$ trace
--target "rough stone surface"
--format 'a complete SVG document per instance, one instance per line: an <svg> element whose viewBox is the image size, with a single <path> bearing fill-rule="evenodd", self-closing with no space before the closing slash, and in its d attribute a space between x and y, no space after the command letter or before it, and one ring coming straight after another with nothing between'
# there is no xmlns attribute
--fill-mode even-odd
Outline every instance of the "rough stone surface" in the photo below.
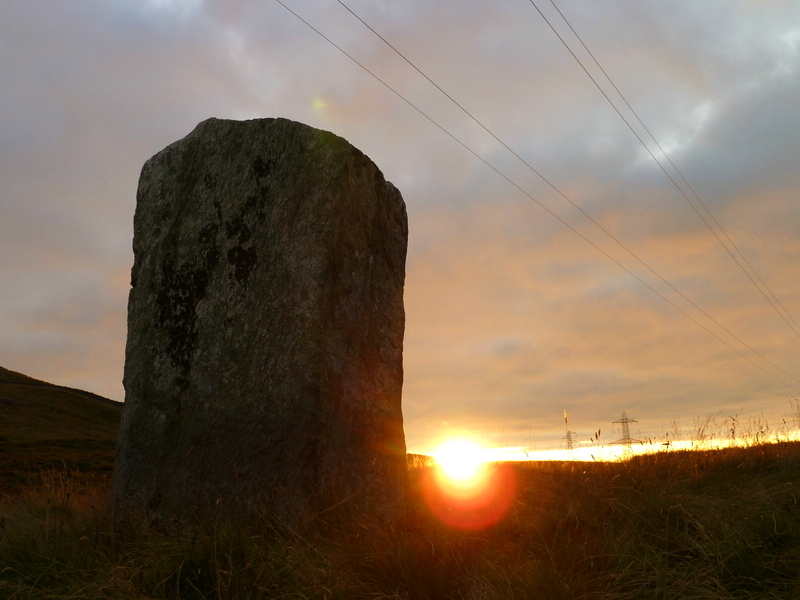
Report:
<svg viewBox="0 0 800 600"><path fill-rule="evenodd" d="M401 408L404 275L407 240L407 217L402 197L369 158L336 135L283 119L240 121L210 119L199 124L193 132L147 161L140 176L134 225L134 248L124 380L126 392L113 483L116 513L143 512L159 520L225 507L266 512L292 524L344 503L382 518L394 516L402 505L407 478Z"/></svg>

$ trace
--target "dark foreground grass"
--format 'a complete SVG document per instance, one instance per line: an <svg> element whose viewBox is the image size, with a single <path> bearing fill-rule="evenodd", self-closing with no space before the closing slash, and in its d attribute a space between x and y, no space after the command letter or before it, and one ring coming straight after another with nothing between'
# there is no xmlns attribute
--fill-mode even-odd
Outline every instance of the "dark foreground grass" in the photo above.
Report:
<svg viewBox="0 0 800 600"><path fill-rule="evenodd" d="M516 480L516 501L502 521L487 530L466 532L449 528L432 517L420 499L419 483L425 479L425 466L411 469L415 487L412 513L392 530L380 532L364 523L347 526L311 523L295 531L276 527L265 519L246 523L210 522L200 526L179 523L161 531L140 526L112 527L108 501L108 479L89 481L53 472L40 483L5 496L0 503L0 599L152 598L243 599L282 598L393 598L536 599L799 598L800 590L800 444L784 443L706 452L678 452L640 457L617 463L523 463L509 466Z"/></svg>
<svg viewBox="0 0 800 600"><path fill-rule="evenodd" d="M37 484L43 475L55 469L68 470L76 478L88 481L107 476L113 468L115 448L114 444L119 426L122 404L85 391L54 385L0 367L0 495Z"/></svg>

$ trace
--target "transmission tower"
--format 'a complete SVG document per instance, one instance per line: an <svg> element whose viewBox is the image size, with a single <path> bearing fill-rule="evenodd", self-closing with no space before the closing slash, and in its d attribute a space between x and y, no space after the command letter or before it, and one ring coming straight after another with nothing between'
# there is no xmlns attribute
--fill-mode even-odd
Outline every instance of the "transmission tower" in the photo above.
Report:
<svg viewBox="0 0 800 600"><path fill-rule="evenodd" d="M574 440L573 436L575 436L578 434L575 432L567 431L565 436L562 439L567 450L572 451L573 447Z"/></svg>
<svg viewBox="0 0 800 600"><path fill-rule="evenodd" d="M630 451L632 443L637 442L639 444L640 440L631 438L629 424L639 422L634 419L629 419L624 411L621 418L612 422L614 424L620 424L622 431L622 439L612 442L612 444L620 444L625 446L628 451Z"/></svg>
<svg viewBox="0 0 800 600"><path fill-rule="evenodd" d="M568 416L566 410L564 410L564 416L566 435L561 439L564 443L566 450L571 451L573 450L573 444L574 440L573 436L577 436L577 433L569 431L568 424Z"/></svg>

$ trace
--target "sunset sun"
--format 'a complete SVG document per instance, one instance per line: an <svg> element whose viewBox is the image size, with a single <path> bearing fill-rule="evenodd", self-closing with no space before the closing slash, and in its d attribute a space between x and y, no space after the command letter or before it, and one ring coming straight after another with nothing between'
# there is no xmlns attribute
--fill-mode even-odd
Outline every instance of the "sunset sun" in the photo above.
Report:
<svg viewBox="0 0 800 600"><path fill-rule="evenodd" d="M424 498L429 509L439 520L452 527L465 530L477 530L489 527L501 519L513 502L515 495L515 483L513 470L492 461L490 451L473 442L463 438L451 438L443 443L433 454L437 467L430 472L423 485Z"/></svg>
<svg viewBox="0 0 800 600"><path fill-rule="evenodd" d="M456 439L445 442L435 453L436 462L447 477L460 482L464 482L476 476L485 461L484 451L477 445L465 440Z"/></svg>

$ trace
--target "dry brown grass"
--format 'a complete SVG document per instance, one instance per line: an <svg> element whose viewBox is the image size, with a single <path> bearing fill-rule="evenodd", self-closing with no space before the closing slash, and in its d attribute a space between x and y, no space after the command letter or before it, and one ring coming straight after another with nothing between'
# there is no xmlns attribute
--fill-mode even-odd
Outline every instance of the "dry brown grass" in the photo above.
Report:
<svg viewBox="0 0 800 600"><path fill-rule="evenodd" d="M92 483L52 471L42 482L0 499L0 598L121 598L193 598L224 599L299 598L386 598L541 599L800 598L800 444L783 443L705 452L675 452L639 457L620 463L523 463L512 465L517 490L515 503L502 521L486 530L467 532L455 530L435 520L419 498L426 467L413 468L413 505L410 514L392 530L378 530L363 522L351 525L311 523L297 530L277 527L266 519L245 523L218 521L195 525L180 522L159 530L140 526L113 527L109 512L107 479Z"/></svg>

